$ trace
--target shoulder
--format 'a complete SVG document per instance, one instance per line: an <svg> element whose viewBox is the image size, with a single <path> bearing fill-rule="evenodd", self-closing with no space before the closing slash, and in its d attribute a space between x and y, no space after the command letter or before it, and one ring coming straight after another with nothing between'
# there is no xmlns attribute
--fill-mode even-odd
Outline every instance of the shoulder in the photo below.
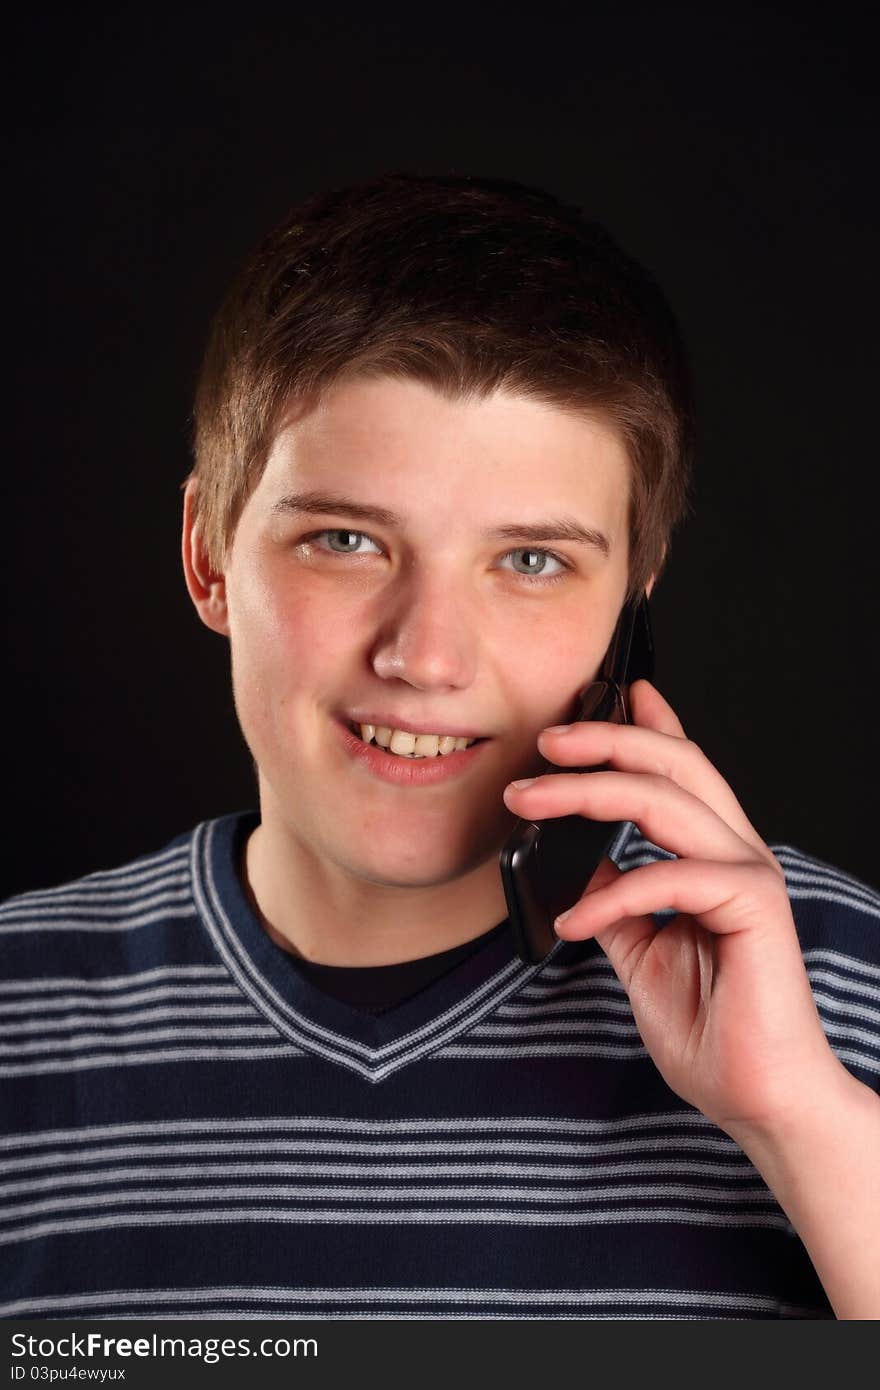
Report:
<svg viewBox="0 0 880 1390"><path fill-rule="evenodd" d="M172 886L178 886L185 874L192 834L191 830L177 837L161 849L142 855L127 863L108 870L97 871L56 886L17 894L0 904L0 923L8 933L14 931L17 925L48 926L65 918L78 919L85 915L110 911L121 902L145 901Z"/></svg>
<svg viewBox="0 0 880 1390"><path fill-rule="evenodd" d="M783 870L801 946L808 969L836 970L862 982L866 991L880 1004L880 893L853 875L788 844L771 844L771 849Z"/></svg>
<svg viewBox="0 0 880 1390"><path fill-rule="evenodd" d="M795 847L785 844L770 844L770 848L784 871L790 900L796 907L796 916L803 921L806 931L811 924L839 925L851 931L862 932L867 943L873 946L875 953L880 939L880 892L855 876Z"/></svg>
<svg viewBox="0 0 880 1390"><path fill-rule="evenodd" d="M776 844L769 846L783 868L806 969L822 1025L832 1049L841 1061L872 1089L880 1090L880 893L856 877L790 845Z"/></svg>
<svg viewBox="0 0 880 1390"><path fill-rule="evenodd" d="M0 905L0 933L4 962L3 977L7 981L17 976L105 974L108 969L131 970L133 961L144 962L165 931L183 928L197 916L193 898L190 863L194 831L187 831L160 848L113 869L97 871L61 885L15 895Z"/></svg>

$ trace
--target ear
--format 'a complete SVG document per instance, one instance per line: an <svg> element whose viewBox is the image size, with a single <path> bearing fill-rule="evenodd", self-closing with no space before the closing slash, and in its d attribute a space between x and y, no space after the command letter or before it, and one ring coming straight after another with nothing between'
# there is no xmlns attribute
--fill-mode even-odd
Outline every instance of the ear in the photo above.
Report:
<svg viewBox="0 0 880 1390"><path fill-rule="evenodd" d="M195 519L195 501L198 479L192 476L187 482L184 494L182 549L182 559L187 588L194 605L201 619L210 629L223 635L229 636L225 576L213 569L208 558L199 526Z"/></svg>

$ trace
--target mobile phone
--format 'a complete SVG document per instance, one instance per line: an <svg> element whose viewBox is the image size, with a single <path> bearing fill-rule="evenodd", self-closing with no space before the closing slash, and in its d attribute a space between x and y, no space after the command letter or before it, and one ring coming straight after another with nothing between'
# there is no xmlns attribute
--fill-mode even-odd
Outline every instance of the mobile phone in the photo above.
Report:
<svg viewBox="0 0 880 1390"><path fill-rule="evenodd" d="M500 869L516 950L521 959L532 964L543 960L558 940L553 928L554 919L577 902L619 833L624 822L597 822L577 814L534 821L519 819L500 852ZM570 723L594 719L629 724L628 687L635 679L654 677L654 648L646 594L623 605L597 679L579 692ZM541 772L586 772L602 770L610 766L566 768L543 760Z"/></svg>

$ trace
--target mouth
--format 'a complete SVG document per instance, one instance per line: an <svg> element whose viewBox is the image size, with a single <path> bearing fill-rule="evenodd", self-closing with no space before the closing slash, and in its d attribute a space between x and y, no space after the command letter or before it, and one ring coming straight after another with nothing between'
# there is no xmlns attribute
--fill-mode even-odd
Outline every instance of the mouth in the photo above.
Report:
<svg viewBox="0 0 880 1390"><path fill-rule="evenodd" d="M493 737L419 733L410 730L392 729L385 725L364 724L340 712L334 719L342 747L361 775L398 787L408 792L436 787L468 777L486 756L482 746L493 743Z"/></svg>
<svg viewBox="0 0 880 1390"><path fill-rule="evenodd" d="M360 723L343 716L342 721L351 734L367 746L373 745L389 755L413 761L442 759L488 741L487 737L468 737L439 733L416 733L383 725Z"/></svg>

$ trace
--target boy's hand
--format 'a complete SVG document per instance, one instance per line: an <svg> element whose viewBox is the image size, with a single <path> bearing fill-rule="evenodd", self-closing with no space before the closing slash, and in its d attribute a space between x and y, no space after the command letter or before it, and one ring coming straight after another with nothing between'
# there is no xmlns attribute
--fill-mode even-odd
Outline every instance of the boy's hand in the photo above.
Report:
<svg viewBox="0 0 880 1390"><path fill-rule="evenodd" d="M533 820L578 813L600 821L633 820L648 839L679 857L622 873L606 858L557 933L567 939L596 938L627 992L644 1043L669 1087L725 1130L768 1135L817 1101L823 1088L839 1086L842 1067L824 1037L804 966L782 869L747 818L729 786L697 746L688 741L676 714L652 684L640 679L630 689L631 726L592 721L570 725L565 733L544 732L538 737L540 754L562 768L610 763L610 771L543 775L522 791L508 786L504 799L514 813ZM658 930L650 913L673 907L678 915Z"/></svg>

